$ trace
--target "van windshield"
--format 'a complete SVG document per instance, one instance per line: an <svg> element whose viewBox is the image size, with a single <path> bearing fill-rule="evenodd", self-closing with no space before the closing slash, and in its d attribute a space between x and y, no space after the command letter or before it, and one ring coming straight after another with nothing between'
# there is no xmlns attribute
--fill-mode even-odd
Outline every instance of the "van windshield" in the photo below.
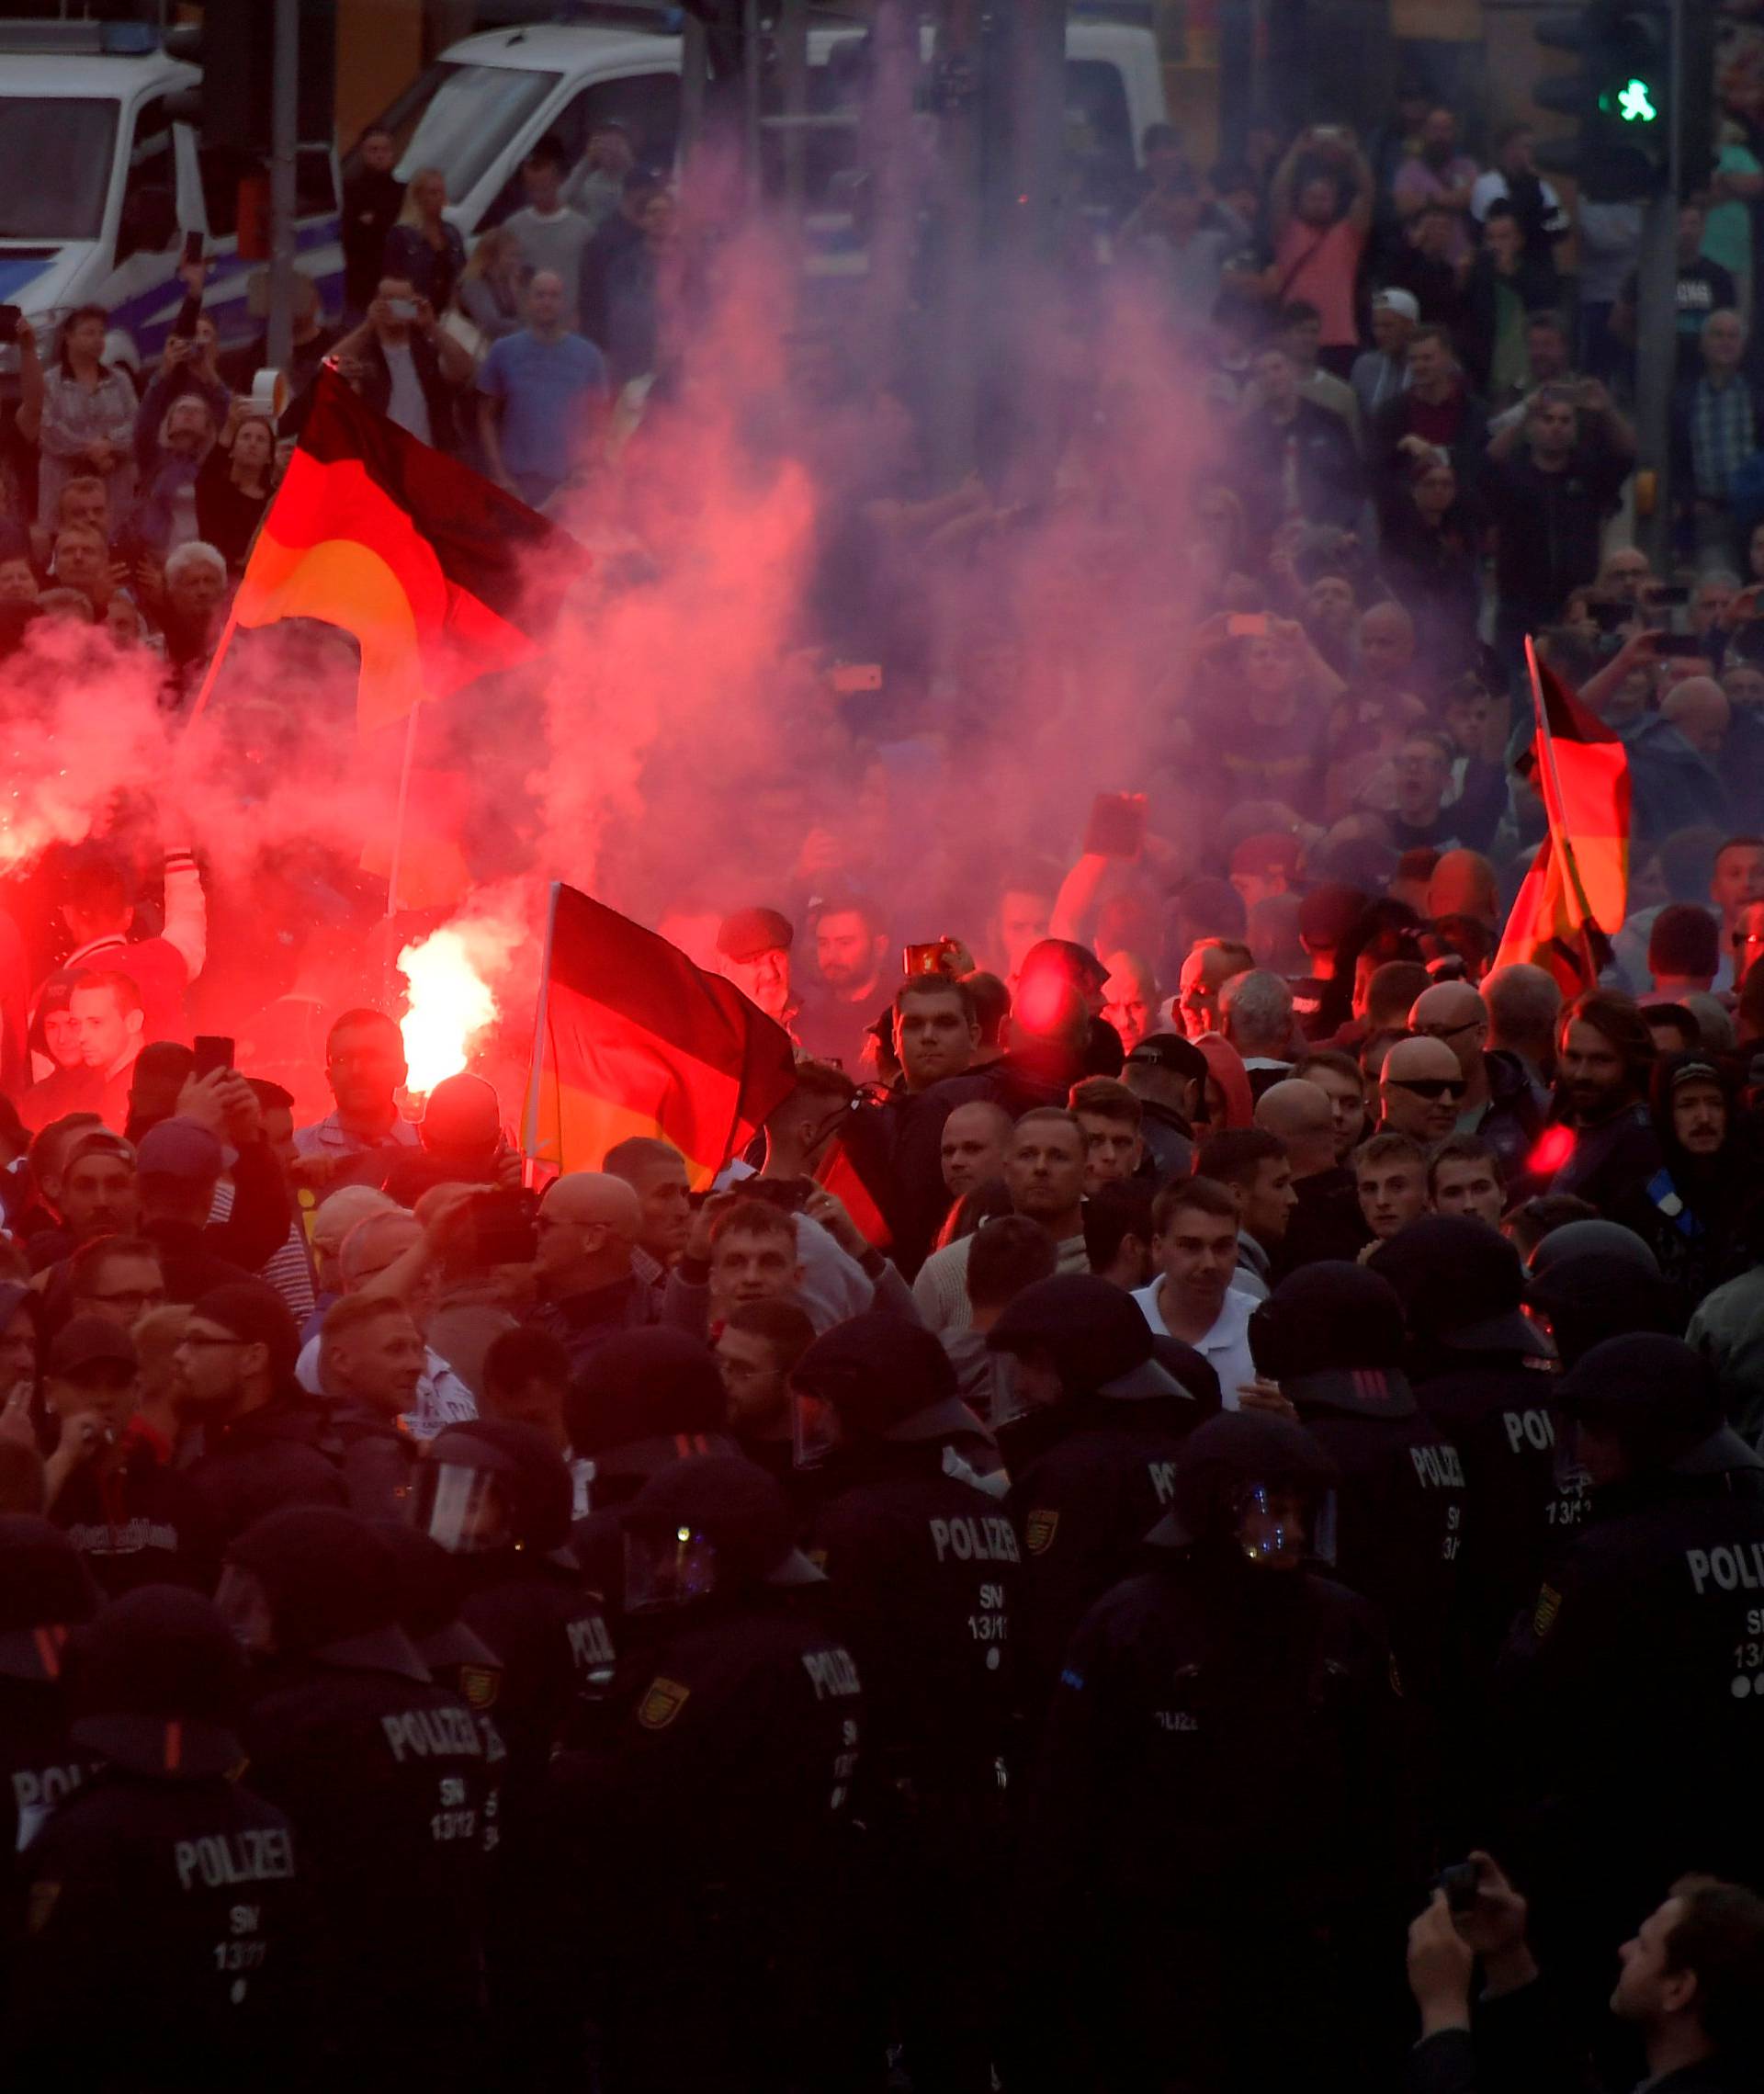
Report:
<svg viewBox="0 0 1764 2094"><path fill-rule="evenodd" d="M96 239L101 234L111 176L119 104L110 97L45 97L0 95L0 240L60 242Z"/></svg>
<svg viewBox="0 0 1764 2094"><path fill-rule="evenodd" d="M440 63L430 72L440 76L401 153L396 171L400 179L408 181L417 169L434 165L445 174L450 200L465 198L499 158L510 140L560 84L561 74L492 66Z"/></svg>

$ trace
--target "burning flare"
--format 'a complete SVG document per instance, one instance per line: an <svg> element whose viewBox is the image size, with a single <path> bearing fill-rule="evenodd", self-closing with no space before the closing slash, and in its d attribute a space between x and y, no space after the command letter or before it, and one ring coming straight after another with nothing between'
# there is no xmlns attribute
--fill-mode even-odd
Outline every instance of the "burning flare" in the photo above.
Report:
<svg viewBox="0 0 1764 2094"><path fill-rule="evenodd" d="M459 927L448 926L403 948L397 962L408 983L407 1008L401 1021L408 1070L408 1087L412 1092L426 1094L443 1079L465 1070L471 1047L499 1014L495 997L473 959L468 937Z"/></svg>

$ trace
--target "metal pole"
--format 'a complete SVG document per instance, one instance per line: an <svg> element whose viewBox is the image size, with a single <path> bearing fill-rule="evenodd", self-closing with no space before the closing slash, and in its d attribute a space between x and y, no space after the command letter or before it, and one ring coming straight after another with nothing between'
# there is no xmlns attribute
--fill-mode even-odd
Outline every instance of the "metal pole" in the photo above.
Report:
<svg viewBox="0 0 1764 2094"><path fill-rule="evenodd" d="M1685 48L1683 0L1672 0L1669 23L1669 53L1672 110L1666 192L1650 198L1645 208L1638 269L1637 323L1637 433L1640 462L1654 469L1654 506L1640 538L1657 570L1670 558L1672 507L1669 424L1676 360L1677 290L1677 211L1681 182L1683 106L1688 85L1682 75ZM1702 83L1699 91L1711 93L1708 83Z"/></svg>
<svg viewBox="0 0 1764 2094"><path fill-rule="evenodd" d="M707 57L707 44L705 22L695 15L686 15L682 24L682 94L678 152L682 169L688 167L703 136Z"/></svg>
<svg viewBox="0 0 1764 2094"><path fill-rule="evenodd" d="M272 94L272 146L270 192L271 229L270 297L267 333L267 358L271 368L285 372L292 359L297 196L296 175L300 77L299 0L275 0Z"/></svg>

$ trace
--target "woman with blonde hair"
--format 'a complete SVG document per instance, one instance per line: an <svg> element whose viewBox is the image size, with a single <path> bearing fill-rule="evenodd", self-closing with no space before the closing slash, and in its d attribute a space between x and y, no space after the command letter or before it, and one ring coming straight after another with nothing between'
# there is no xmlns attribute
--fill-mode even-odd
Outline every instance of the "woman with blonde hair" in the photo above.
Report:
<svg viewBox="0 0 1764 2094"><path fill-rule="evenodd" d="M447 310L468 263L461 233L444 215L448 199L444 172L432 166L416 171L408 185L401 215L387 235L383 265L383 275L407 279L438 316Z"/></svg>

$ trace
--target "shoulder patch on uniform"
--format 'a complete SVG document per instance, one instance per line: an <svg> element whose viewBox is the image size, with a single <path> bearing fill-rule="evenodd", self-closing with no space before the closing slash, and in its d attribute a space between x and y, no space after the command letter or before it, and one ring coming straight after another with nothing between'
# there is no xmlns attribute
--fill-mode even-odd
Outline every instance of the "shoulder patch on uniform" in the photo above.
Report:
<svg viewBox="0 0 1764 2094"><path fill-rule="evenodd" d="M27 1911L27 1931L33 1936L40 1932L48 1923L60 1895L62 1887L60 1882L40 1880L32 1885L28 1896Z"/></svg>
<svg viewBox="0 0 1764 2094"><path fill-rule="evenodd" d="M1024 1525L1024 1543L1030 1554L1038 1556L1046 1553L1054 1542L1059 1520L1059 1511L1056 1509L1033 1511L1027 1514Z"/></svg>
<svg viewBox="0 0 1764 2094"><path fill-rule="evenodd" d="M1532 1619L1533 1633L1541 1638L1548 1635L1558 1614L1561 1603L1561 1594L1547 1583L1542 1588Z"/></svg>
<svg viewBox="0 0 1764 2094"><path fill-rule="evenodd" d="M653 1681L642 1698L638 1709L638 1721L642 1727L654 1731L667 1727L677 1716L689 1697L690 1689L682 1683L659 1676Z"/></svg>
<svg viewBox="0 0 1764 2094"><path fill-rule="evenodd" d="M489 1710L498 1699L501 1675L499 1669L467 1664L460 1667L458 1677L460 1692L469 1707L476 1711Z"/></svg>

